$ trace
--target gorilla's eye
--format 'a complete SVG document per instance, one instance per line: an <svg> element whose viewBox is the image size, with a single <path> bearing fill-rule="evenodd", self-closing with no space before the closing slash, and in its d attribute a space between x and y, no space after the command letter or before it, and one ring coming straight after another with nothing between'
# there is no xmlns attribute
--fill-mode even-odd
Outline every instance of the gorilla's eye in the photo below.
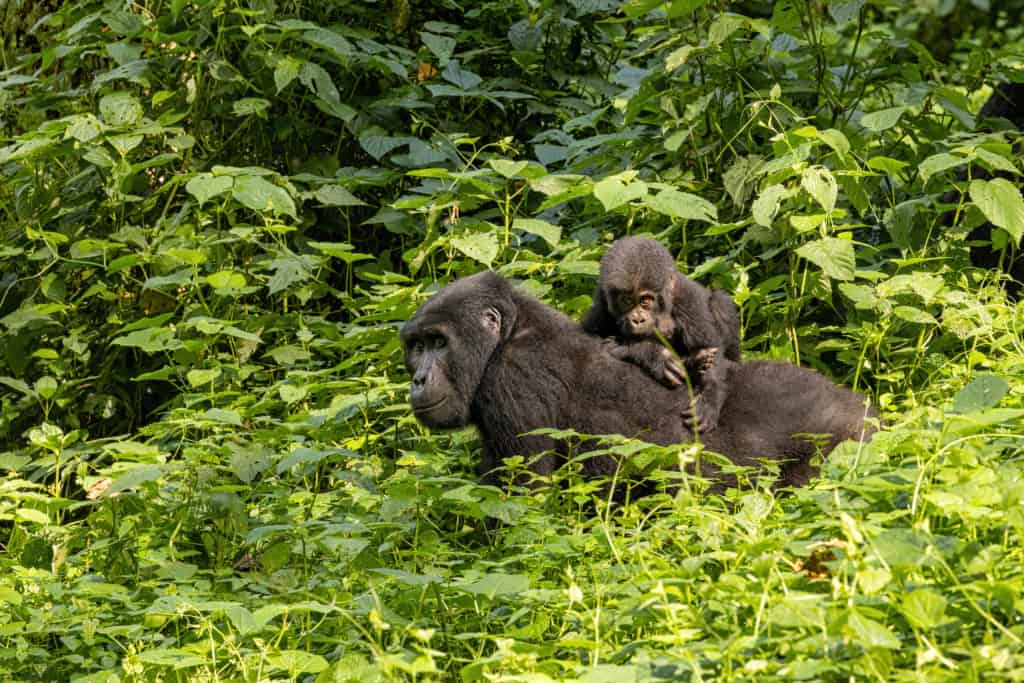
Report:
<svg viewBox="0 0 1024 683"><path fill-rule="evenodd" d="M420 339L416 339L411 342L410 347L411 351L415 353L421 353L424 349L424 342Z"/></svg>
<svg viewBox="0 0 1024 683"><path fill-rule="evenodd" d="M654 297L648 294L644 294L640 299L640 304L644 309L649 309L653 306L654 302Z"/></svg>
<svg viewBox="0 0 1024 683"><path fill-rule="evenodd" d="M447 341L445 337L439 335L433 338L431 345L435 349L441 349L445 347L447 343Z"/></svg>
<svg viewBox="0 0 1024 683"><path fill-rule="evenodd" d="M618 296L618 302L622 309L627 309L631 307L631 301L630 297L628 293L623 293Z"/></svg>

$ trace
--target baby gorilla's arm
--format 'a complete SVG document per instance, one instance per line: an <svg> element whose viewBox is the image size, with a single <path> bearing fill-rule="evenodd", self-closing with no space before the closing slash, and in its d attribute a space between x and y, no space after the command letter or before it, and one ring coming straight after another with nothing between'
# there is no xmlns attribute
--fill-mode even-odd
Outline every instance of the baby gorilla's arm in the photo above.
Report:
<svg viewBox="0 0 1024 683"><path fill-rule="evenodd" d="M609 353L617 359L629 362L641 368L653 378L670 387L677 387L683 385L687 378L687 372L671 350L652 340L645 339L629 340L616 340L610 339L605 341Z"/></svg>

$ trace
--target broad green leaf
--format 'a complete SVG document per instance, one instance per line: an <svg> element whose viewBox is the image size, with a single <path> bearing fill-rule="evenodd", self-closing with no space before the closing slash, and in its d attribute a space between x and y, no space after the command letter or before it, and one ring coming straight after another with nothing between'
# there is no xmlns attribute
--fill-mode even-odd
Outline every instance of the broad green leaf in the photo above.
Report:
<svg viewBox="0 0 1024 683"><path fill-rule="evenodd" d="M356 53L355 49L351 42L339 33L321 27L317 27L306 31L301 36L303 40L310 44L324 49L344 62L349 57Z"/></svg>
<svg viewBox="0 0 1024 683"><path fill-rule="evenodd" d="M341 185L333 184L320 186L312 195L317 201L326 206L366 206L367 204L361 200Z"/></svg>
<svg viewBox="0 0 1024 683"><path fill-rule="evenodd" d="M557 246L561 237L561 227L553 225L545 221L537 219L520 218L516 218L513 223L513 228L536 235L542 238L552 247Z"/></svg>
<svg viewBox="0 0 1024 683"><path fill-rule="evenodd" d="M953 400L952 410L960 414L976 412L994 407L1004 398L1009 391L1009 386L1006 380L996 375L988 374L979 374L969 383L957 393Z"/></svg>
<svg viewBox="0 0 1024 683"><path fill-rule="evenodd" d="M828 169L821 167L813 167L804 170L801 177L801 185L827 212L831 212L835 207L838 191L838 187L834 177Z"/></svg>
<svg viewBox="0 0 1024 683"><path fill-rule="evenodd" d="M836 152L840 157L844 157L850 152L851 146L846 136L840 131L836 129L828 129L818 132L818 137Z"/></svg>
<svg viewBox="0 0 1024 683"><path fill-rule="evenodd" d="M303 61L290 57L284 57L277 62L274 72L274 79L277 93L279 93L293 81L299 74L303 64Z"/></svg>
<svg viewBox="0 0 1024 683"><path fill-rule="evenodd" d="M775 216L778 212L781 200L789 195L789 191L784 186L776 184L769 186L762 191L752 205L752 214L755 222L767 228L771 227Z"/></svg>
<svg viewBox="0 0 1024 683"><path fill-rule="evenodd" d="M70 125L65 129L64 139L73 138L81 142L88 142L94 139L104 130L104 126L92 113L88 114L77 115L70 118Z"/></svg>
<svg viewBox="0 0 1024 683"><path fill-rule="evenodd" d="M190 651L176 648L162 648L143 651L134 655L141 663L164 667L169 667L175 670L205 665L207 660Z"/></svg>
<svg viewBox="0 0 1024 683"><path fill-rule="evenodd" d="M222 270L207 276L206 280L209 285L217 289L239 289L246 286L247 281L244 275L236 271L228 270Z"/></svg>
<svg viewBox="0 0 1024 683"><path fill-rule="evenodd" d="M918 165L918 169L925 184L933 176L946 170L960 166L967 162L967 158L965 157L948 153L938 153L928 157Z"/></svg>
<svg viewBox="0 0 1024 683"><path fill-rule="evenodd" d="M140 464L133 466L122 474L116 477L111 485L102 493L103 497L108 497L123 491L136 488L145 483L158 480L163 476L165 466L157 464Z"/></svg>
<svg viewBox="0 0 1024 683"><path fill-rule="evenodd" d="M929 325L938 323L934 317L926 311L915 307L904 305L900 305L893 308L893 314L897 317L912 323Z"/></svg>
<svg viewBox="0 0 1024 683"><path fill-rule="evenodd" d="M194 369L189 371L186 376L189 383L193 388L203 388L210 384L221 375L221 368L213 368L211 369Z"/></svg>
<svg viewBox="0 0 1024 683"><path fill-rule="evenodd" d="M635 180L627 184L617 177L610 177L597 182L593 188L593 195L603 204L606 213L634 200L643 199L647 196L647 184L639 180Z"/></svg>
<svg viewBox="0 0 1024 683"><path fill-rule="evenodd" d="M529 580L527 576L522 574L509 574L501 572L491 572L480 579L469 583L458 585L461 589L471 593L492 597L503 595L508 595L521 593L529 589Z"/></svg>
<svg viewBox="0 0 1024 683"><path fill-rule="evenodd" d="M186 185L186 190L197 199L200 206L210 199L231 190L234 184L234 179L229 176L215 176L210 173L202 173L189 180Z"/></svg>
<svg viewBox="0 0 1024 683"><path fill-rule="evenodd" d="M288 671L293 677L302 672L318 674L328 668L329 664L322 656L299 650L286 650L275 654L267 654L267 661L271 666Z"/></svg>
<svg viewBox="0 0 1024 683"><path fill-rule="evenodd" d="M143 118L143 109L141 104L133 94L126 92L115 92L102 97L99 104L100 115L104 122L109 126L125 128L136 126Z"/></svg>
<svg viewBox="0 0 1024 683"><path fill-rule="evenodd" d="M862 117L860 122L862 126L873 132L879 132L887 130L895 126L907 108L902 106L898 106L880 110L867 114Z"/></svg>
<svg viewBox="0 0 1024 683"><path fill-rule="evenodd" d="M43 399L49 399L53 397L57 391L58 385L56 379L51 376L47 375L38 379L35 384L35 390Z"/></svg>
<svg viewBox="0 0 1024 683"><path fill-rule="evenodd" d="M170 329L162 327L155 327L135 331L123 336L114 339L110 344L122 346L137 348L146 353L154 353L166 350L173 350L181 347L181 343Z"/></svg>
<svg viewBox="0 0 1024 683"><path fill-rule="evenodd" d="M432 53L438 58L439 62L442 66L448 62L453 53L457 43L456 39L424 31L420 31L420 35L423 42Z"/></svg>
<svg viewBox="0 0 1024 683"><path fill-rule="evenodd" d="M487 266L491 265L499 250L499 245L496 236L491 233L478 233L462 237L453 238L450 243L459 251L465 255Z"/></svg>
<svg viewBox="0 0 1024 683"><path fill-rule="evenodd" d="M232 448L232 453L230 461L230 468L237 478L245 484L249 484L272 464L272 453L267 449L256 446L249 448Z"/></svg>
<svg viewBox="0 0 1024 683"><path fill-rule="evenodd" d="M336 258L350 264L359 261L373 258L372 255L354 252L351 244L343 243L309 242L308 245L312 248L331 257Z"/></svg>
<svg viewBox="0 0 1024 683"><path fill-rule="evenodd" d="M50 520L45 512L31 508L18 508L15 512L16 517L27 522L43 525L50 525Z"/></svg>
<svg viewBox="0 0 1024 683"><path fill-rule="evenodd" d="M242 419L238 412L233 410L217 408L211 408L198 415L198 418L238 426L242 426Z"/></svg>
<svg viewBox="0 0 1024 683"><path fill-rule="evenodd" d="M452 58L442 71L442 77L447 81L463 91L471 90L482 82L482 78L474 73L461 67L460 60Z"/></svg>
<svg viewBox="0 0 1024 683"><path fill-rule="evenodd" d="M854 279L856 262L853 244L849 241L836 238L828 237L806 243L796 250L797 254L818 266L827 276L833 279L846 281Z"/></svg>
<svg viewBox="0 0 1024 683"><path fill-rule="evenodd" d="M1012 161L1001 155L990 151L982 147L978 147L975 151L979 159L983 161L995 170L1018 175L1022 174Z"/></svg>
<svg viewBox="0 0 1024 683"><path fill-rule="evenodd" d="M267 284L269 293L273 295L282 291L297 283L307 281L312 275L301 258L288 258L276 259L271 263L271 267L274 271Z"/></svg>
<svg viewBox="0 0 1024 683"><path fill-rule="evenodd" d="M278 394L285 403L290 404L303 400L307 396L308 392L307 387L288 384L283 384L278 387Z"/></svg>
<svg viewBox="0 0 1024 683"><path fill-rule="evenodd" d="M1007 231L1015 243L1019 244L1024 233L1024 201L1018 187L1006 179L998 178L991 180L974 180L970 183L969 190L971 199L991 223Z"/></svg>
<svg viewBox="0 0 1024 683"><path fill-rule="evenodd" d="M511 178L519 176L528 165L528 161L513 161L505 159L490 159L487 164L505 178Z"/></svg>
<svg viewBox="0 0 1024 683"><path fill-rule="evenodd" d="M289 215L293 218L297 218L295 205L287 190L271 183L261 177L255 176L241 176L236 178L232 192L233 198L245 206L255 211Z"/></svg>
<svg viewBox="0 0 1024 683"><path fill-rule="evenodd" d="M232 110L235 115L242 116L246 116L260 114L270 108L270 102L263 98L246 97L235 101L232 105Z"/></svg>
<svg viewBox="0 0 1024 683"><path fill-rule="evenodd" d="M847 625L857 643L866 648L873 648L877 647L889 649L897 649L902 646L901 641L884 625L863 615L855 609L850 608L848 612Z"/></svg>
<svg viewBox="0 0 1024 683"><path fill-rule="evenodd" d="M647 197L645 201L650 208L662 214L678 218L698 220L714 223L717 219L717 210L714 205L698 196L673 189L667 189L652 197Z"/></svg>
<svg viewBox="0 0 1024 683"><path fill-rule="evenodd" d="M909 166L908 162L884 156L874 156L869 159L867 163L869 169L881 171L889 175L895 176L900 174L903 170Z"/></svg>
<svg viewBox="0 0 1024 683"><path fill-rule="evenodd" d="M920 629L928 631L943 624L948 620L945 615L948 602L943 595L927 588L919 588L904 594L901 603L902 612L911 624Z"/></svg>

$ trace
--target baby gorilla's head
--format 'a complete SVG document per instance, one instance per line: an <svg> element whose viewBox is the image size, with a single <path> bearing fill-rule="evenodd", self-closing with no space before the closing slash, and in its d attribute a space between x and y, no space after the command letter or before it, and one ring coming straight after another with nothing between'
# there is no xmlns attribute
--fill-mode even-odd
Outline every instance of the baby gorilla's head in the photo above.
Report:
<svg viewBox="0 0 1024 683"><path fill-rule="evenodd" d="M666 337L673 335L674 325L671 319L673 279L676 272L676 265L670 253L659 243L651 239L638 237L625 237L615 242L601 260L599 288L608 311L615 319L620 332L623 336L636 338L654 336L656 332Z"/></svg>

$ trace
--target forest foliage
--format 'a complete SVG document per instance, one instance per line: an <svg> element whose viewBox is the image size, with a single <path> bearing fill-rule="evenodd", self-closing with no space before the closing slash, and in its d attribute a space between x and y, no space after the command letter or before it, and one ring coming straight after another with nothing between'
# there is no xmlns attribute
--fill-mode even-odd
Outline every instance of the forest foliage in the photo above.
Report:
<svg viewBox="0 0 1024 683"><path fill-rule="evenodd" d="M12 679L97 681L658 680L1014 680L1024 677L1024 468L1022 308L1006 295L1001 269L972 267L969 254L988 243L1008 260L1024 237L1017 130L976 118L994 83L1024 81L1021 2L611 0L441 1L143 0L137 3L12 0L0 7L0 671ZM837 450L814 485L781 497L761 483L714 496L694 477L682 489L609 508L570 465L537 492L479 485L476 478L479 444L473 432L430 433L412 418L397 329L424 299L453 278L491 267L572 317L587 309L601 254L615 236L654 234L694 279L730 291L740 308L745 355L798 361L872 397L889 426L866 447ZM676 452L615 441L607 447L651 474Z"/></svg>

